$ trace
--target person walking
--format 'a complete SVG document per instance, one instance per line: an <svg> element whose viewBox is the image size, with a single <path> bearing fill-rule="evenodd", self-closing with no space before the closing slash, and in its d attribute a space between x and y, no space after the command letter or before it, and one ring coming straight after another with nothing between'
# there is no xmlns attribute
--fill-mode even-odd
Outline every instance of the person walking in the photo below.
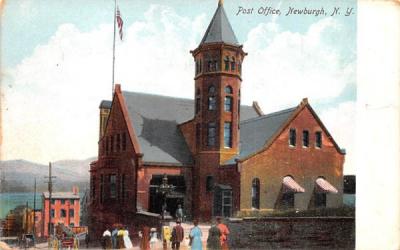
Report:
<svg viewBox="0 0 400 250"><path fill-rule="evenodd" d="M180 242L182 242L184 238L184 230L182 226L181 227L181 222L182 221L178 220L176 221L176 225L173 227L171 240L172 242L172 249L175 250L179 250L180 248Z"/></svg>
<svg viewBox="0 0 400 250"><path fill-rule="evenodd" d="M184 217L183 210L181 204L178 204L178 208L177 208L175 213L176 219L180 221L181 222L185 222L183 221Z"/></svg>
<svg viewBox="0 0 400 250"><path fill-rule="evenodd" d="M103 236L103 249L112 249L111 234L111 233L108 228L104 231Z"/></svg>
<svg viewBox="0 0 400 250"><path fill-rule="evenodd" d="M201 230L198 226L198 221L196 218L193 222L194 226L191 230L190 233L189 238L190 236L190 242L191 250L201 250L203 249L202 244L202 234Z"/></svg>
<svg viewBox="0 0 400 250"><path fill-rule="evenodd" d="M150 228L148 226L144 226L142 232L141 231L141 236L140 249L143 250L150 250Z"/></svg>
<svg viewBox="0 0 400 250"><path fill-rule="evenodd" d="M123 239L125 247L125 248L129 249L133 248L133 246L129 236L129 232L126 226L123 231L124 231L123 234Z"/></svg>
<svg viewBox="0 0 400 250"><path fill-rule="evenodd" d="M230 232L229 231L228 227L224 224L223 225L222 220L219 216L217 219L217 226L219 229L221 233L220 239L222 250L227 250L229 249L228 244L228 236Z"/></svg>
<svg viewBox="0 0 400 250"><path fill-rule="evenodd" d="M113 249L116 249L117 247L117 239L118 229L116 225L114 225L114 228L111 234L112 239L112 243Z"/></svg>
<svg viewBox="0 0 400 250"><path fill-rule="evenodd" d="M207 244L207 250L221 250L221 241L220 243L221 232L217 225L217 223L216 223L210 227L208 235Z"/></svg>
<svg viewBox="0 0 400 250"><path fill-rule="evenodd" d="M159 240L158 239L156 228L151 228L150 246L150 247L152 250L155 249L156 245Z"/></svg>
<svg viewBox="0 0 400 250"><path fill-rule="evenodd" d="M121 249L125 248L124 240L123 238L124 234L124 230L123 230L122 226L120 226L117 234L117 249Z"/></svg>

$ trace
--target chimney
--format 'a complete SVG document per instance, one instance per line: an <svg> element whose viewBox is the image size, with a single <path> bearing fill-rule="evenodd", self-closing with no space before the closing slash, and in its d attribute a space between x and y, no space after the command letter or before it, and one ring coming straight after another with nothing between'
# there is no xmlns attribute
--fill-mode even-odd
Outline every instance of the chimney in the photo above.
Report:
<svg viewBox="0 0 400 250"><path fill-rule="evenodd" d="M72 189L73 194L76 195L78 194L79 190L80 189L76 186L73 186Z"/></svg>

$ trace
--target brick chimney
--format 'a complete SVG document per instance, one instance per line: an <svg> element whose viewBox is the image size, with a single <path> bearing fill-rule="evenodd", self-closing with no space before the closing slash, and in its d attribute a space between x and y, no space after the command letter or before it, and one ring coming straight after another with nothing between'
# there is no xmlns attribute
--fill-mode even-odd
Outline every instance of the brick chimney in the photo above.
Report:
<svg viewBox="0 0 400 250"><path fill-rule="evenodd" d="M72 189L73 194L76 195L78 194L79 190L80 189L76 186L73 186Z"/></svg>

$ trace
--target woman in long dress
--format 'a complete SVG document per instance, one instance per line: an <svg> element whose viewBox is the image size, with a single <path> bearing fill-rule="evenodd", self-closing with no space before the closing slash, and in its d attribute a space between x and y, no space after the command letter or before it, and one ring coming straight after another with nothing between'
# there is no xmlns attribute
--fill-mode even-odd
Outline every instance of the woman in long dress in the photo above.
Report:
<svg viewBox="0 0 400 250"><path fill-rule="evenodd" d="M133 246L129 236L129 230L128 232L127 228L125 228L123 235L124 244L127 249L129 249L133 248Z"/></svg>
<svg viewBox="0 0 400 250"><path fill-rule="evenodd" d="M201 250L203 249L202 244L202 234L201 230L198 226L198 221L196 220L194 220L194 226L191 230L189 235L191 239L191 250Z"/></svg>

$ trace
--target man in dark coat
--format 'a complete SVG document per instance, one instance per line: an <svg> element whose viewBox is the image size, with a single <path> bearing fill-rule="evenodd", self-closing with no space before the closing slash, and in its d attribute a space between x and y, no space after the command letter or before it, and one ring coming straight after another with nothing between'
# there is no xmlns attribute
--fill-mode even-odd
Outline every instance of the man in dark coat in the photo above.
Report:
<svg viewBox="0 0 400 250"><path fill-rule="evenodd" d="M207 240L207 250L221 250L221 244L220 242L221 232L216 223L210 227Z"/></svg>
<svg viewBox="0 0 400 250"><path fill-rule="evenodd" d="M184 230L182 226L181 225L181 221L177 219L176 224L173 228L171 239L172 245L172 249L177 250L179 250L180 246L180 241L181 243L184 238Z"/></svg>

